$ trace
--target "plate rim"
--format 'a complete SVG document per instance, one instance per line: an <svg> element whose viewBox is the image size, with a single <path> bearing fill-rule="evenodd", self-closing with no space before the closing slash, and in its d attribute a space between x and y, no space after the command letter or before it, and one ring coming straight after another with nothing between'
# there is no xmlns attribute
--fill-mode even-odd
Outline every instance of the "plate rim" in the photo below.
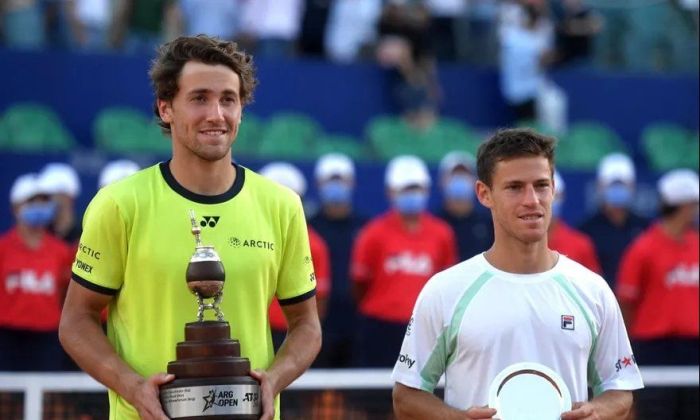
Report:
<svg viewBox="0 0 700 420"><path fill-rule="evenodd" d="M506 377L521 370L533 370L541 372L554 381L561 391L562 405L562 413L572 409L572 403L570 391L559 374L545 365L534 362L520 362L509 365L498 373L491 382L489 389L489 407L497 410L497 417L500 406L497 396L501 384Z"/></svg>

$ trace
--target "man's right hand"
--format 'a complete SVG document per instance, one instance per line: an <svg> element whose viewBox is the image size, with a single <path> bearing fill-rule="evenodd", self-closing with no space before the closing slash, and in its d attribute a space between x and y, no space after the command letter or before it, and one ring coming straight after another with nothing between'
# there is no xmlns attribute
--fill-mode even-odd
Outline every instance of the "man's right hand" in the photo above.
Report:
<svg viewBox="0 0 700 420"><path fill-rule="evenodd" d="M465 411L466 419L470 420L485 419L492 419L495 414L496 414L496 410L492 408L484 407L472 407Z"/></svg>
<svg viewBox="0 0 700 420"><path fill-rule="evenodd" d="M173 374L157 373L146 379L143 379L136 384L132 390L130 402L137 410L142 420L169 420L162 408L159 398L159 386L169 382L176 378Z"/></svg>

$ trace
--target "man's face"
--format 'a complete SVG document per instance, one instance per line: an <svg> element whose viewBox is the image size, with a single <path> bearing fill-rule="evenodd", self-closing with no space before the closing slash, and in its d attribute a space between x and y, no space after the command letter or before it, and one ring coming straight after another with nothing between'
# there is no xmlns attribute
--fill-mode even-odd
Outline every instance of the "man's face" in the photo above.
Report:
<svg viewBox="0 0 700 420"><path fill-rule="evenodd" d="M523 157L498 162L495 166L492 177L492 188L480 181L477 182L477 192L479 200L482 204L491 210L495 229L497 234L505 235L504 239L511 238L523 243L532 243L540 241L545 238L551 217L551 208L553 197L553 191L552 170L548 161L545 157Z"/></svg>
<svg viewBox="0 0 700 420"><path fill-rule="evenodd" d="M178 82L179 90L171 102L159 101L158 105L161 117L164 122L170 123L173 142L173 153L194 155L204 160L215 161L224 158L230 159L231 146L237 134L242 112L242 105L240 99L240 78L234 71L223 65L212 65L190 61L183 68Z"/></svg>

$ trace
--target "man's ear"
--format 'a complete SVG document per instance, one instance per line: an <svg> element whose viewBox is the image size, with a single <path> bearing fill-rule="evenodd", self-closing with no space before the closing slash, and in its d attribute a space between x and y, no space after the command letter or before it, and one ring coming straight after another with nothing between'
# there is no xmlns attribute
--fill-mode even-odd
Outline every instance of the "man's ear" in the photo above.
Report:
<svg viewBox="0 0 700 420"><path fill-rule="evenodd" d="M172 123L172 111L171 102L159 99L157 101L157 105L160 117L163 122L168 123Z"/></svg>
<svg viewBox="0 0 700 420"><path fill-rule="evenodd" d="M477 180L475 185L476 187L476 194L477 198L481 204L487 208L491 209L493 205L491 188L483 182L481 180Z"/></svg>

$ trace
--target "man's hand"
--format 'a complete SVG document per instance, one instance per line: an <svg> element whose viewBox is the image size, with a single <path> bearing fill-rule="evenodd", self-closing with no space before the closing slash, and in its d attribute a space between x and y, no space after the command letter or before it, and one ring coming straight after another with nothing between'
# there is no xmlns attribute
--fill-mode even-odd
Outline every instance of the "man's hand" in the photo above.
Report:
<svg viewBox="0 0 700 420"><path fill-rule="evenodd" d="M496 414L496 410L492 408L484 407L470 407L466 412L466 419L470 420L483 419L492 419L495 414Z"/></svg>
<svg viewBox="0 0 700 420"><path fill-rule="evenodd" d="M131 397L129 401L137 410L142 420L169 420L162 408L159 398L159 386L169 382L176 378L173 374L157 373L146 379L141 380L132 388Z"/></svg>
<svg viewBox="0 0 700 420"><path fill-rule="evenodd" d="M596 409L595 405L589 402L577 402L574 403L571 411L566 412L561 415L561 420L577 420L581 419L592 420L600 420L601 418Z"/></svg>
<svg viewBox="0 0 700 420"><path fill-rule="evenodd" d="M250 375L260 383L261 401L261 405L262 411L260 420L270 420L274 419L275 411L274 398L275 400L276 395L273 389L273 386L266 371L258 370L251 370Z"/></svg>

